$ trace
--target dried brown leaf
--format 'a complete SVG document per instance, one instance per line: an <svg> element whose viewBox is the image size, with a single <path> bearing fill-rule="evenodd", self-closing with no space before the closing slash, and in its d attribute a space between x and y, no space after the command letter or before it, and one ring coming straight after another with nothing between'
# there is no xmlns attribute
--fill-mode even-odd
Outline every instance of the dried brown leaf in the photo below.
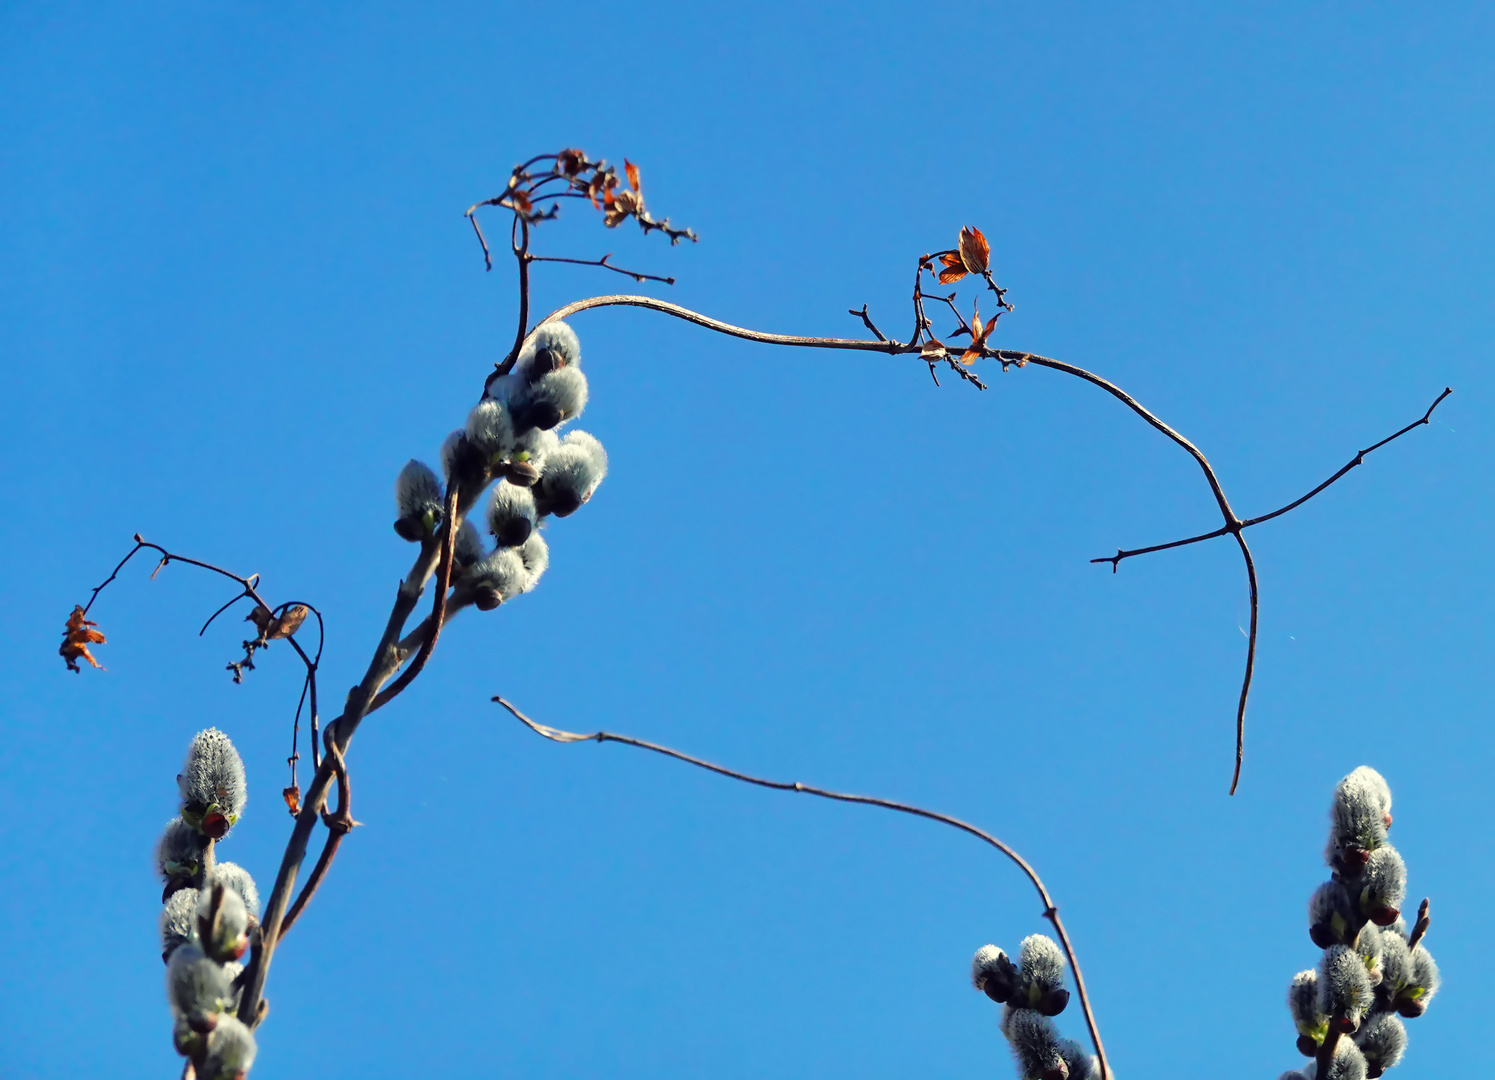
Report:
<svg viewBox="0 0 1495 1080"><path fill-rule="evenodd" d="M938 273L938 281L942 284L949 284L959 281L969 273L964 264L959 254L955 252L946 252L939 255L943 268Z"/></svg>
<svg viewBox="0 0 1495 1080"><path fill-rule="evenodd" d="M286 609L274 622L266 636L268 640L290 637L298 630L309 614L309 609L304 605L297 604Z"/></svg>
<svg viewBox="0 0 1495 1080"><path fill-rule="evenodd" d="M292 816L298 816L301 807L300 800L300 790L299 785L294 785L284 788L282 794Z"/></svg>
<svg viewBox="0 0 1495 1080"><path fill-rule="evenodd" d="M972 226L966 226L960 231L958 247L960 260L965 269L972 274L983 274L989 269L990 248L989 243L979 229Z"/></svg>
<svg viewBox="0 0 1495 1080"><path fill-rule="evenodd" d="M84 608L76 604L73 612L69 615L59 651L69 670L80 673L79 660L85 660L94 668L104 670L90 651L88 645L106 643L105 635L96 629L97 623L86 618Z"/></svg>

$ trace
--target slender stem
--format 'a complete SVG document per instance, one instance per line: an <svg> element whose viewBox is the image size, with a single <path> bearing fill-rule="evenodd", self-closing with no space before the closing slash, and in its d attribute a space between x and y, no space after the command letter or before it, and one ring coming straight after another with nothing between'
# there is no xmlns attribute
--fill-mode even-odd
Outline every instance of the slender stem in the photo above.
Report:
<svg viewBox="0 0 1495 1080"><path fill-rule="evenodd" d="M1259 595L1258 581L1253 558L1241 529L1238 525L1233 531L1245 562L1248 578L1250 602L1250 621L1246 665L1238 705L1236 724L1236 752L1234 769L1229 794L1234 796L1238 786L1243 762L1245 721L1247 702L1252 682L1258 635Z"/></svg>
<svg viewBox="0 0 1495 1080"><path fill-rule="evenodd" d="M1443 400L1452 393L1451 388L1444 388L1422 417L1369 447L1357 452L1356 456L1327 479L1302 496L1272 512L1247 519L1240 523L1243 529L1271 520L1292 510L1316 496L1365 461L1365 456L1420 426L1430 423L1431 414ZM1130 550L1119 549L1115 556L1092 559L1091 563L1111 563L1114 571L1122 559L1192 544L1226 535L1232 530L1223 527L1213 531L1166 543Z"/></svg>
<svg viewBox="0 0 1495 1080"><path fill-rule="evenodd" d="M265 982L297 876L320 811L334 777L333 755L326 753L310 785L266 905L259 942L244 973L244 988L238 1012L240 1020L251 1026L257 1022ZM341 756L345 751L379 689L398 669L397 647L403 627L414 609L445 548L445 532L438 532L437 537L424 543L406 579L400 585L381 640L376 647L363 681L351 691L342 713L331 726L331 738Z"/></svg>
<svg viewBox="0 0 1495 1080"><path fill-rule="evenodd" d="M1107 1080L1111 1073L1080 966L1057 906L1034 868L1012 848L989 833L960 819L912 805L876 797L836 792L801 783L769 780L724 767L664 746L627 736L600 731L589 734L580 734L549 727L531 719L502 697L495 696L493 700L538 734L555 742L568 743L586 741L615 742L651 751L735 780L774 790L797 792L836 801L873 806L927 819L956 828L981 840L1001 852L1023 871L1034 887L1043 905L1043 916L1053 925L1073 971L1079 999L1100 1064L1102 1080Z"/></svg>

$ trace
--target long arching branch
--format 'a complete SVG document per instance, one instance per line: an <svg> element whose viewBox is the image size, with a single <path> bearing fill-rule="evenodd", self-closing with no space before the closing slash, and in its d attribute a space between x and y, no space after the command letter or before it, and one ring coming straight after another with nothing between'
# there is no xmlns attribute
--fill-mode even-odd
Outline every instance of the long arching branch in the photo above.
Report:
<svg viewBox="0 0 1495 1080"><path fill-rule="evenodd" d="M979 839L1005 855L1026 875L1038 894L1044 909L1042 914L1053 926L1073 972L1078 995L1088 1028L1101 1068L1101 1080L1108 1080L1112 1075L1077 957L1056 905L1043 882L1032 866L1012 848L991 834L961 819L912 805L876 797L831 791L802 783L769 780L724 767L664 746L628 736L601 731L583 734L561 730L534 721L501 696L492 699L533 731L552 741L566 743L586 741L615 742L651 751L735 780L774 790L796 792L836 801L877 807L930 820L953 827Z"/></svg>
<svg viewBox="0 0 1495 1080"><path fill-rule="evenodd" d="M1230 794L1237 790L1244 756L1244 733L1247 702L1253 678L1259 616L1259 587L1250 549L1241 533L1245 523L1236 515L1210 462L1198 447L1117 385L1092 372L1060 360L1015 350L990 349L980 346L979 353L1007 365L1046 367L1080 379L1105 391L1194 458L1206 479L1225 524L1218 534L1234 533L1241 551L1247 575L1251 615L1245 667L1236 718L1236 752ZM879 340L852 339L773 334L740 327L669 302L642 295L618 294L581 299L559 308L542 321L565 318L587 310L604 307L631 306L657 311L719 333L761 343L785 346L879 352L894 355L918 354L926 359L931 355L928 344L904 343L881 336L865 313L853 311L879 336Z"/></svg>

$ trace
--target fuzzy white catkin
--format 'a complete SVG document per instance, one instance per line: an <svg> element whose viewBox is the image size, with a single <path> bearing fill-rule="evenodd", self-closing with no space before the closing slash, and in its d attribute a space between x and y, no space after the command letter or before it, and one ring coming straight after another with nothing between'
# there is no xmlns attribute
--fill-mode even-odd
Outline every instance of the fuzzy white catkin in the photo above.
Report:
<svg viewBox="0 0 1495 1080"><path fill-rule="evenodd" d="M260 900L256 885L251 875L241 866L232 862L222 862L216 864L206 877L207 884L221 883L236 893L250 914L257 918L260 910Z"/></svg>
<svg viewBox="0 0 1495 1080"><path fill-rule="evenodd" d="M168 1001L176 1015L185 1017L201 1030L202 1019L220 1013L227 1003L231 992L230 981L222 966L211 959L194 943L183 943L172 952L167 968L167 987Z"/></svg>
<svg viewBox="0 0 1495 1080"><path fill-rule="evenodd" d="M1427 1004L1437 992L1441 984L1441 973L1431 955L1420 943L1411 953L1412 967L1412 978L1408 985L1420 988L1422 992L1417 998L1423 1005Z"/></svg>
<svg viewBox="0 0 1495 1080"><path fill-rule="evenodd" d="M599 440L584 431L572 431L546 461L536 492L536 508L543 514L552 513L559 517L567 516L589 500L606 475L608 464L607 454Z"/></svg>
<svg viewBox="0 0 1495 1080"><path fill-rule="evenodd" d="M1097 1058L1088 1052L1080 1043L1072 1039L1064 1039L1059 1042L1060 1053L1068 1069L1068 1080L1092 1080L1099 1075Z"/></svg>
<svg viewBox="0 0 1495 1080"><path fill-rule="evenodd" d="M1325 1021L1319 1007L1318 998L1317 973L1313 968L1299 972L1295 976L1288 990L1287 1003L1296 1028L1302 1034L1314 1036L1319 1026Z"/></svg>
<svg viewBox="0 0 1495 1080"><path fill-rule="evenodd" d="M514 454L515 460L525 460L543 473L549 458L561 445L560 437L553 431L533 428L518 437Z"/></svg>
<svg viewBox="0 0 1495 1080"><path fill-rule="evenodd" d="M1019 964L1024 983L1040 986L1044 991L1062 987L1065 962L1063 954L1058 945L1051 939L1041 934L1027 936L1020 945Z"/></svg>
<svg viewBox="0 0 1495 1080"><path fill-rule="evenodd" d="M1375 917L1377 910L1388 910L1399 911L1406 894L1406 871L1405 864L1398 852L1389 844L1383 844L1371 853L1361 875L1361 886L1360 901L1362 909L1368 917Z"/></svg>
<svg viewBox="0 0 1495 1080"><path fill-rule="evenodd" d="M1344 1018L1357 1025L1372 1004L1373 991L1363 963L1357 953L1347 946L1336 945L1324 951L1318 973L1319 1011L1332 1018Z"/></svg>
<svg viewBox="0 0 1495 1080"><path fill-rule="evenodd" d="M1390 817L1392 805L1392 796L1388 784L1379 772L1368 766L1359 766L1344 779L1343 783L1351 783L1363 786L1373 794L1384 817Z"/></svg>
<svg viewBox="0 0 1495 1080"><path fill-rule="evenodd" d="M1381 967L1384 985L1394 994L1412 981L1415 977L1412 955L1405 938L1398 934L1392 933L1389 927L1381 931L1381 944L1382 950Z"/></svg>
<svg viewBox="0 0 1495 1080"><path fill-rule="evenodd" d="M1333 1057L1325 1074L1325 1080L1366 1080L1367 1072L1367 1063L1362 1053L1351 1039L1341 1037L1336 1045ZM1312 1062L1306 1068L1303 1074L1310 1080L1318 1080L1317 1062Z"/></svg>
<svg viewBox="0 0 1495 1080"><path fill-rule="evenodd" d="M485 398L469 413L465 428L468 439L479 450L491 466L509 457L515 447L515 434L513 420L506 407L501 402Z"/></svg>
<svg viewBox="0 0 1495 1080"><path fill-rule="evenodd" d="M465 581L476 587L486 586L494 589L503 600L507 600L523 591L528 577L523 560L514 548L498 548L474 566Z"/></svg>
<svg viewBox="0 0 1495 1080"><path fill-rule="evenodd" d="M242 760L227 735L214 727L199 733L193 740L182 772L178 777L178 786L186 809L198 813L215 804L232 825L242 812L247 800L247 784Z"/></svg>
<svg viewBox="0 0 1495 1080"><path fill-rule="evenodd" d="M466 434L464 430L459 429L450 433L443 443L441 450L441 459L444 475L449 479L453 478L467 444Z"/></svg>
<svg viewBox="0 0 1495 1080"><path fill-rule="evenodd" d="M542 376L530 387L529 398L533 416L540 406L551 405L559 418L558 422L573 420L583 412L589 396L588 383L585 375L576 366L566 366Z"/></svg>
<svg viewBox="0 0 1495 1080"><path fill-rule="evenodd" d="M164 905L160 918L163 960L169 962L171 955L178 947L194 940L196 936L196 913L198 901L198 889L186 888L173 893Z"/></svg>
<svg viewBox="0 0 1495 1080"><path fill-rule="evenodd" d="M1371 851L1383 844L1386 838L1385 812L1382 807L1389 798L1389 791L1382 797L1383 779L1379 786L1357 770L1344 778L1336 788L1331 814L1333 835L1340 845L1350 845Z"/></svg>
<svg viewBox="0 0 1495 1080"><path fill-rule="evenodd" d="M992 944L988 944L981 947L974 955L971 967L971 975L972 985L978 990L983 990L988 975L1005 956L1004 950Z"/></svg>
<svg viewBox="0 0 1495 1080"><path fill-rule="evenodd" d="M200 884L203 871L211 857L208 839L178 816L168 821L157 844L155 857L158 871L166 883L178 882L194 885Z"/></svg>
<svg viewBox="0 0 1495 1080"><path fill-rule="evenodd" d="M210 886L199 891L195 916L199 927L199 947L209 956L221 964L238 958L247 944L247 934L249 927L249 913L241 897L235 890L223 887L216 919L208 929L208 939L202 940L202 923L211 916L215 888Z"/></svg>
<svg viewBox="0 0 1495 1080"><path fill-rule="evenodd" d="M480 560L484 553L481 535L471 521L464 518L459 528L454 554L455 569L460 573Z"/></svg>
<svg viewBox="0 0 1495 1080"><path fill-rule="evenodd" d="M202 1068L198 1073L198 1080L235 1080L246 1075L252 1066L257 1052L255 1040L249 1028L232 1016L223 1016L208 1037L207 1050Z"/></svg>
<svg viewBox="0 0 1495 1080"><path fill-rule="evenodd" d="M522 373L528 373L541 349L549 349L566 365L579 367L581 360L579 340L570 326L562 320L547 320L536 328L521 350L516 365L516 370Z"/></svg>
<svg viewBox="0 0 1495 1080"><path fill-rule="evenodd" d="M1355 1036L1355 1041L1373 1071L1383 1072L1399 1063L1404 1055L1407 1043L1407 1033L1402 1020L1393 1013L1381 1013L1370 1020Z"/></svg>
<svg viewBox="0 0 1495 1080"><path fill-rule="evenodd" d="M418 517L428 512L439 515L443 504L441 481L430 467L412 458L402 469L397 479L395 488L397 511L401 518Z"/></svg>
<svg viewBox="0 0 1495 1080"><path fill-rule="evenodd" d="M1009 1005L1004 1007L1002 1029L1012 1049L1020 1076L1025 1080L1046 1080L1063 1076L1066 1067L1060 1050L1056 1029L1050 1020L1034 1010L1015 1008Z"/></svg>
<svg viewBox="0 0 1495 1080"><path fill-rule="evenodd" d="M518 546L528 539L535 526L537 518L535 500L530 489L502 480L494 487L487 516L489 529L501 546Z"/></svg>
<svg viewBox="0 0 1495 1080"><path fill-rule="evenodd" d="M550 557L547 543L539 532L535 530L517 550L525 567L526 579L522 591L528 592L534 589L549 565Z"/></svg>
<svg viewBox="0 0 1495 1080"><path fill-rule="evenodd" d="M1383 938L1379 927L1373 923L1367 923L1360 931L1354 943L1355 950L1362 960L1370 977L1372 985L1378 985L1383 979L1382 963L1384 948Z"/></svg>
<svg viewBox="0 0 1495 1080"><path fill-rule="evenodd" d="M1327 944L1346 943L1357 920L1354 903L1344 885L1338 881L1332 880L1322 884L1316 888L1309 901L1309 927L1318 927L1332 938ZM1314 939L1318 944L1317 934Z"/></svg>

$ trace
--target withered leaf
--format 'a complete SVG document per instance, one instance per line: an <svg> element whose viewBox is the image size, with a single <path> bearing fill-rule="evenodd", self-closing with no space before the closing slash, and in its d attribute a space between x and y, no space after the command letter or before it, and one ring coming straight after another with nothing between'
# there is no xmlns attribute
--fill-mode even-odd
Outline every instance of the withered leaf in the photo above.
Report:
<svg viewBox="0 0 1495 1080"><path fill-rule="evenodd" d="M59 655L63 657L68 669L75 672L82 672L77 660L85 660L94 668L103 670L103 666L99 664L88 648L89 644L102 644L106 642L105 634L96 629L97 623L86 618L82 605L76 605L67 621L63 642L59 649Z"/></svg>
<svg viewBox="0 0 1495 1080"><path fill-rule="evenodd" d="M945 358L947 354L947 349L942 343L932 338L921 347L920 358L929 363L934 363Z"/></svg>
<svg viewBox="0 0 1495 1080"><path fill-rule="evenodd" d="M989 268L990 248L989 243L979 229L972 226L966 226L960 231L958 246L960 260L964 268L971 274L982 274Z"/></svg>
<svg viewBox="0 0 1495 1080"><path fill-rule="evenodd" d="M968 273L960 254L956 252L946 252L939 255L943 268L938 273L938 280L942 285L957 282L965 277Z"/></svg>
<svg viewBox="0 0 1495 1080"><path fill-rule="evenodd" d="M300 792L299 785L294 785L284 788L282 793L285 801L292 816L298 816L300 809Z"/></svg>
<svg viewBox="0 0 1495 1080"><path fill-rule="evenodd" d="M572 177L577 175L586 159L585 153L578 149L565 149L557 156L557 167L565 176Z"/></svg>
<svg viewBox="0 0 1495 1080"><path fill-rule="evenodd" d="M973 314L970 325L970 332L973 340L959 358L960 362L965 365L969 365L981 357L983 349L989 336L995 328L1000 317L1000 312L983 325L979 312L979 307L973 303Z"/></svg>
<svg viewBox="0 0 1495 1080"><path fill-rule="evenodd" d="M266 636L268 640L290 637L299 629L309 613L309 609L305 605L297 604L286 609L274 622Z"/></svg>
<svg viewBox="0 0 1495 1080"><path fill-rule="evenodd" d="M641 186L639 168L625 158L625 169L630 185L637 194L641 195Z"/></svg>

